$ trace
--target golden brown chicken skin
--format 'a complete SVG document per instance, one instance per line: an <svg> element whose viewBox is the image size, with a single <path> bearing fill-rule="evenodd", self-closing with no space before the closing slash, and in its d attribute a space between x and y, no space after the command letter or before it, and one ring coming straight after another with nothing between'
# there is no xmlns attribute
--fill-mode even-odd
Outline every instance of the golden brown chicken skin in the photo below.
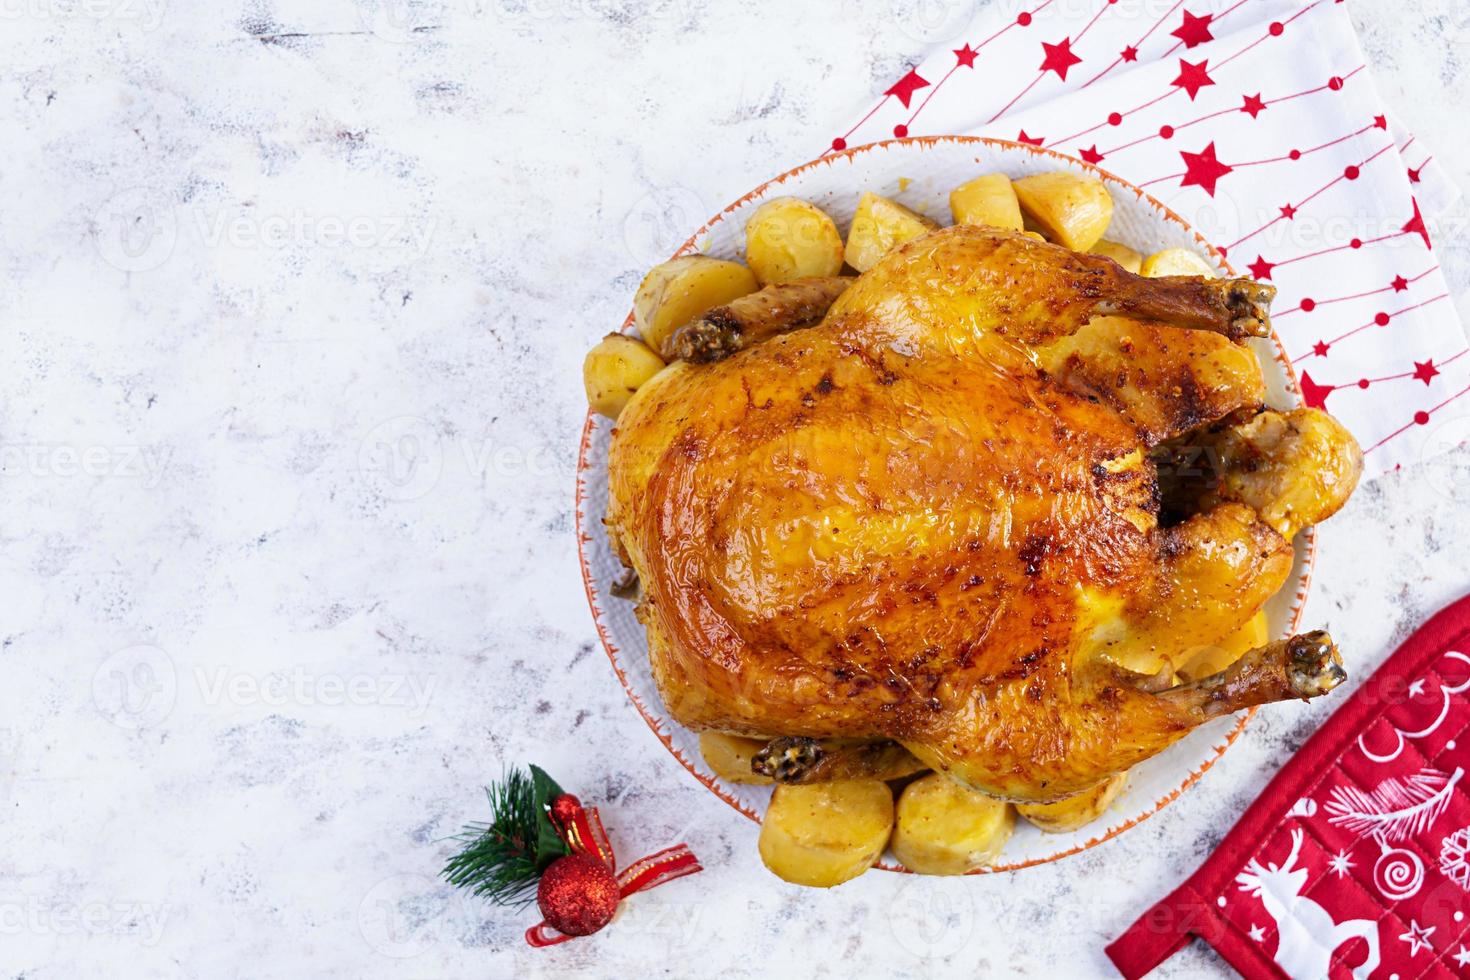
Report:
<svg viewBox="0 0 1470 980"><path fill-rule="evenodd" d="M1258 364L1239 340L1266 331L1270 289L1245 280L1142 279L1105 260L988 228L960 226L934 232L897 250L843 291L821 324L768 337L713 364L674 363L640 390L620 416L611 449L609 529L624 558L640 575L653 674L672 717L691 728L765 737L894 740L924 763L984 792L1016 801L1048 801L1084 790L1156 753L1208 718L1264 701L1318 694L1342 676L1331 641L1318 634L1252 652L1224 676L1161 691L1155 675L1175 657L1237 631L1287 579L1292 551L1282 532L1330 516L1352 490L1356 444L1331 420L1265 428L1312 432L1312 454L1322 456L1324 438L1345 462L1329 485L1292 470L1291 525L1263 521L1273 481L1230 481L1184 523L1161 528L1157 447L1213 425L1229 459L1252 455L1220 433L1259 415L1265 395ZM1296 467L1300 457L1283 450L1266 465Z"/></svg>

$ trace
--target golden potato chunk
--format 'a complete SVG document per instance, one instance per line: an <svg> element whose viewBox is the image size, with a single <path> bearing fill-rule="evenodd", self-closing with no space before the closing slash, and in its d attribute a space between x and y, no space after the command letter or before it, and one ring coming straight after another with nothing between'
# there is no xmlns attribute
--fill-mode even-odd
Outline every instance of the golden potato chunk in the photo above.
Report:
<svg viewBox="0 0 1470 980"><path fill-rule="evenodd" d="M1029 219L1052 241L1079 252L1087 252L1100 240L1110 224L1113 211L1113 201L1105 186L1096 178L1064 171L1058 171L1024 177L1013 182L1013 187L1025 217Z"/></svg>
<svg viewBox="0 0 1470 980"><path fill-rule="evenodd" d="M939 773L932 773L910 784L904 789L897 806L897 822L892 841L893 854L909 869L923 874L958 875L992 863L1012 834L1016 817L1010 805L970 789Z"/></svg>
<svg viewBox="0 0 1470 980"><path fill-rule="evenodd" d="M1140 275L1152 278L1171 276L1193 276L1218 277L1218 273L1206 260L1196 253L1187 249L1175 247L1152 254L1141 264Z"/></svg>
<svg viewBox="0 0 1470 980"><path fill-rule="evenodd" d="M1104 239L1099 241L1090 249L1092 253L1106 256L1116 262L1127 271L1139 275L1143 260L1142 255L1136 251L1119 243Z"/></svg>
<svg viewBox="0 0 1470 980"><path fill-rule="evenodd" d="M1241 628L1218 643L1190 651L1178 666L1177 671L1182 680L1191 681L1223 671L1247 652L1269 642L1269 630L1265 610L1259 612Z"/></svg>
<svg viewBox="0 0 1470 980"><path fill-rule="evenodd" d="M1063 833L1076 830L1098 819L1127 784L1128 774L1124 772L1115 775L1089 790L1050 804L1018 804L1016 810L1020 815L1042 831L1048 833Z"/></svg>
<svg viewBox="0 0 1470 980"><path fill-rule="evenodd" d="M705 256L683 256L658 265L646 275L635 296L634 308L635 322L644 341L651 349L658 350L673 331L711 309L756 291L759 285L750 269L739 263Z"/></svg>
<svg viewBox="0 0 1470 980"><path fill-rule="evenodd" d="M589 405L594 411L609 418L616 419L633 395L640 387L665 367L664 361L645 344L630 336L614 333L608 335L585 356L583 369L585 389Z"/></svg>
<svg viewBox="0 0 1470 980"><path fill-rule="evenodd" d="M751 759L769 743L765 740L742 737L713 732L705 732L699 736L701 755L717 776L728 782L752 784L769 784L773 782L770 777L756 774L752 769Z"/></svg>
<svg viewBox="0 0 1470 980"><path fill-rule="evenodd" d="M955 222L961 224L986 225L1014 231L1022 231L1023 221L1016 193L1009 178L1005 174L993 173L976 178L954 189L950 195L950 203Z"/></svg>
<svg viewBox="0 0 1470 980"><path fill-rule="evenodd" d="M890 250L937 227L937 223L890 199L865 191L862 195L849 232L845 250L845 258L848 264L861 273L876 265Z"/></svg>
<svg viewBox="0 0 1470 980"><path fill-rule="evenodd" d="M758 846L763 863L777 876L791 883L817 887L832 887L860 875L877 861L886 847L893 828L894 808L891 791L886 783L876 780L854 780L812 784L780 785L775 790L763 821Z"/></svg>
<svg viewBox="0 0 1470 980"><path fill-rule="evenodd" d="M836 276L841 269L844 259L844 244L837 226L827 214L811 203L794 197L783 197L766 202L752 216L746 226L746 262L762 286L802 278Z"/></svg>

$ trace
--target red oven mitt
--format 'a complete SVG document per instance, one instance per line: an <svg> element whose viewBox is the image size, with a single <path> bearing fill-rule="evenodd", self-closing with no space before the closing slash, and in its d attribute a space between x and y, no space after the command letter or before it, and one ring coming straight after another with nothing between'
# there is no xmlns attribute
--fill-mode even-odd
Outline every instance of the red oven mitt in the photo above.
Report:
<svg viewBox="0 0 1470 980"><path fill-rule="evenodd" d="M1345 703L1279 773L1206 862L1187 882L1137 920L1106 952L1126 978L1141 978L1197 935L1246 977L1381 978L1388 980L1470 977L1470 686L1470 598L1466 596L1427 622Z"/></svg>

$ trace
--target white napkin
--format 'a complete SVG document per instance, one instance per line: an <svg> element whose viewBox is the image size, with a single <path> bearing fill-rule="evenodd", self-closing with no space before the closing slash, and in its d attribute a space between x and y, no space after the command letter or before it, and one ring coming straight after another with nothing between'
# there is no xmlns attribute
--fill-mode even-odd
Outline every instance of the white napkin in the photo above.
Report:
<svg viewBox="0 0 1470 980"><path fill-rule="evenodd" d="M1470 432L1470 349L1430 245L1425 219L1453 203L1459 192L1423 146L1388 121L1345 9L1327 0L1038 0L988 5L960 34L901 78L850 128L827 144L831 150L901 135L970 134L1029 141L1085 159L1142 187L1197 227L1239 271L1278 286L1274 319L1308 403L1326 408L1348 425L1364 447L1370 477L1462 443Z"/></svg>

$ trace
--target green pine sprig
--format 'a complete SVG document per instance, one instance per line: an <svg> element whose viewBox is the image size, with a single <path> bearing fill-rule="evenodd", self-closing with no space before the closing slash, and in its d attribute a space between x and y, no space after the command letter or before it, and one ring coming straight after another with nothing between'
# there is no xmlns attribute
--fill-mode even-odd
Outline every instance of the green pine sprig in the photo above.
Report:
<svg viewBox="0 0 1470 980"><path fill-rule="evenodd" d="M491 814L489 822L467 824L461 833L452 838L464 845L447 863L441 874L454 886L465 888L497 905L523 907L533 900L540 875L551 862L570 852L549 821L548 804L563 792L558 784L540 768L532 765L529 774L519 769L510 770L499 783L485 788Z"/></svg>

